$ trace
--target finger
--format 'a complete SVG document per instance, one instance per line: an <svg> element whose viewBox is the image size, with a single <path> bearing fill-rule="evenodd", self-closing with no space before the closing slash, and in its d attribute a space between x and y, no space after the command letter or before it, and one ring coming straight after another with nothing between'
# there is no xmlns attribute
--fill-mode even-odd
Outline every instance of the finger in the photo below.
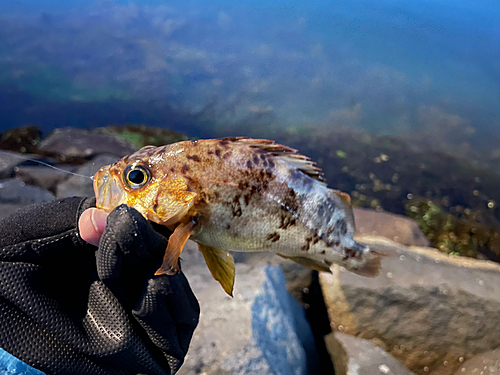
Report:
<svg viewBox="0 0 500 375"><path fill-rule="evenodd" d="M155 344L165 352L178 359L180 364L187 352L194 330L198 323L200 310L199 305L183 273L173 276L160 276L151 278L147 284L140 299L132 311L134 316L144 328Z"/></svg>
<svg viewBox="0 0 500 375"><path fill-rule="evenodd" d="M190 287L190 286L183 273L170 278L170 283L175 293L166 296L167 301L166 301L173 318L176 322L179 345L186 354L194 331L198 323L200 311L200 306Z"/></svg>
<svg viewBox="0 0 500 375"><path fill-rule="evenodd" d="M85 241L93 245L98 246L101 237L104 232L106 225L106 221L108 214L102 210L94 208L90 208L84 211L80 217L78 225L80 233L81 238Z"/></svg>
<svg viewBox="0 0 500 375"><path fill-rule="evenodd" d="M135 304L147 279L153 275L160 265L167 242L165 238L154 231L150 224L137 210L125 205L120 205L111 212L107 219L107 225L101 239L96 255L96 264L99 277L112 292L124 307L128 308Z"/></svg>

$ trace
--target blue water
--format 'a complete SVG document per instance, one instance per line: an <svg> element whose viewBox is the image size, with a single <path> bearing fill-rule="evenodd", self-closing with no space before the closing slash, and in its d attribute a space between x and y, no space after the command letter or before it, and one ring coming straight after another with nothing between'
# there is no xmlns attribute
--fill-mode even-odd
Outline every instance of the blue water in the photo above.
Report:
<svg viewBox="0 0 500 375"><path fill-rule="evenodd" d="M300 126L309 123L358 127L393 134L421 128L441 126L488 139L500 129L500 7L497 1L382 0L378 1L227 1L101 1L21 0L0 3L0 85L10 109L0 108L1 129L34 122L46 130L68 123L74 126L101 126L112 117L118 103L133 103L134 111L119 111L115 123L141 121L157 125L165 122L150 113L167 105L189 112L198 112L209 104L218 121L235 124L252 116L269 117L275 126ZM106 103L111 101L115 104L107 111Z"/></svg>

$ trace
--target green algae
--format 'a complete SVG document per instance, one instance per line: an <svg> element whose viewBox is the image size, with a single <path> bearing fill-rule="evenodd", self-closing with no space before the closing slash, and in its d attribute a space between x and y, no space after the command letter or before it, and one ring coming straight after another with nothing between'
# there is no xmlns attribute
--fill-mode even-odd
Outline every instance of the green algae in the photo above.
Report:
<svg viewBox="0 0 500 375"><path fill-rule="evenodd" d="M160 146L181 141L189 139L184 134L167 129L143 125L128 124L122 126L114 125L106 126L108 127L97 128L93 131L100 133L119 136L133 144L138 149L147 145Z"/></svg>

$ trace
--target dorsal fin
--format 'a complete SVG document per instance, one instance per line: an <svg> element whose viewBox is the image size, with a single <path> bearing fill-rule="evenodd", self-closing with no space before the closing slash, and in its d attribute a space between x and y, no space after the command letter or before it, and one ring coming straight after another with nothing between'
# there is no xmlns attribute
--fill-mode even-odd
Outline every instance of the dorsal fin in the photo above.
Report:
<svg viewBox="0 0 500 375"><path fill-rule="evenodd" d="M237 141L248 144L252 148L262 150L267 152L287 163L293 168L295 168L310 177L326 185L322 171L310 158L299 153L297 150L284 145L274 143L274 141L262 139L242 138L238 138Z"/></svg>
<svg viewBox="0 0 500 375"><path fill-rule="evenodd" d="M281 159L285 161L293 167L326 186L326 183L323 176L322 170L318 167L317 167L315 162L313 162L307 157L300 154L291 154L289 155L276 155Z"/></svg>

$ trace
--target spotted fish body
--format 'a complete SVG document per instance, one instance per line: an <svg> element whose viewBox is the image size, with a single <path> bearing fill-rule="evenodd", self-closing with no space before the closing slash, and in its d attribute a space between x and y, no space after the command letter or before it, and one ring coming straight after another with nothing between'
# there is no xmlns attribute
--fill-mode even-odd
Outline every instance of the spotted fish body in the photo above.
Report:
<svg viewBox="0 0 500 375"><path fill-rule="evenodd" d="M379 255L353 240L354 222L348 195L328 188L323 180L321 171L310 160L293 149L270 141L245 138L226 138L211 140L187 141L160 147L148 146L110 166L104 167L93 178L98 207L110 211L122 202L135 208L150 220L175 230L168 244L163 266L158 273L173 273L178 269L177 260L188 237L198 243L212 273L230 294L234 280L234 265L227 251L271 251L314 269L327 271L332 263L340 264L352 271L369 276L377 275L380 264Z"/></svg>

